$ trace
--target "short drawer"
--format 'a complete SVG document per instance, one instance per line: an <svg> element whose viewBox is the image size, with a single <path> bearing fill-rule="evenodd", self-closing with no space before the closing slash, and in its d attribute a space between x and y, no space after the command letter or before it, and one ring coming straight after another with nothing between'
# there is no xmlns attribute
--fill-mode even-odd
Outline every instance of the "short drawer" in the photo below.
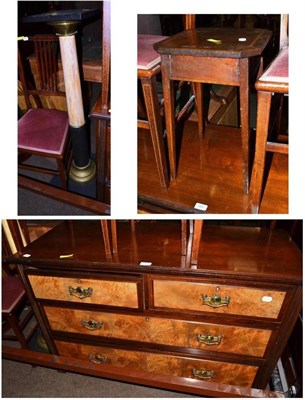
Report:
<svg viewBox="0 0 305 400"><path fill-rule="evenodd" d="M30 275L28 277L34 293L37 298L82 303L96 304L119 307L139 308L138 289L138 284L140 284L140 278L131 278L127 281L123 280L99 279L79 279L66 277L40 276Z"/></svg>
<svg viewBox="0 0 305 400"><path fill-rule="evenodd" d="M244 316L251 316L274 319L278 318L286 293L285 291L281 291L240 286L232 286L220 284L215 284L199 282L152 279L152 308L181 310L222 314L232 314Z"/></svg>
<svg viewBox="0 0 305 400"><path fill-rule="evenodd" d="M45 306L44 308L52 330L67 332L86 334L95 336L125 340L127 339L147 343L151 343L210 351L221 352L262 357L268 344L271 335L271 331L240 327L202 323L164 318L124 315L108 313L93 312L88 310L79 310Z"/></svg>
<svg viewBox="0 0 305 400"><path fill-rule="evenodd" d="M246 365L224 362L219 362L188 357L183 357L138 351L111 348L107 347L85 345L60 341L56 341L55 343L60 355L86 360L90 361L97 364L108 364L120 367L131 368L158 374L206 380L210 382L250 387L254 380L258 367Z"/></svg>

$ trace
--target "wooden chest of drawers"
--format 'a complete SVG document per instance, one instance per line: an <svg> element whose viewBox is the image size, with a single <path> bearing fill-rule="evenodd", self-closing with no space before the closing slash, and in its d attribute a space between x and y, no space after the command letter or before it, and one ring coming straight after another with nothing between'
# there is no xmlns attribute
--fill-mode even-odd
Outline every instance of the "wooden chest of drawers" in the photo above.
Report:
<svg viewBox="0 0 305 400"><path fill-rule="evenodd" d="M124 222L118 224L118 253L115 257L105 255L99 221L71 221L62 224L26 248L27 258L20 254L15 259L48 346L51 353L92 364L92 369L100 371L102 377L107 366L114 367L123 378L126 371L139 371L156 384L153 376L164 376L160 386L167 388L166 379L184 379L181 390L190 391L188 386L202 381L202 395L206 394L206 383L264 389L289 337L301 308L302 260L300 252L285 232L253 228L235 228L205 227L201 243L197 265L191 265L181 252L178 221L140 222L132 233Z"/></svg>

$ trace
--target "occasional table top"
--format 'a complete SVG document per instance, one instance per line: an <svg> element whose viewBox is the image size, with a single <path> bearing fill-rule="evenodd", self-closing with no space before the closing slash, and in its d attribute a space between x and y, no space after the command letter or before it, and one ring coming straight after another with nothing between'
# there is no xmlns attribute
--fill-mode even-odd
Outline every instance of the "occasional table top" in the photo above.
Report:
<svg viewBox="0 0 305 400"><path fill-rule="evenodd" d="M269 41L272 35L271 31L263 29L248 29L226 28L199 28L185 31L172 36L154 45L154 47L160 54L183 55L231 58L243 58L260 55Z"/></svg>

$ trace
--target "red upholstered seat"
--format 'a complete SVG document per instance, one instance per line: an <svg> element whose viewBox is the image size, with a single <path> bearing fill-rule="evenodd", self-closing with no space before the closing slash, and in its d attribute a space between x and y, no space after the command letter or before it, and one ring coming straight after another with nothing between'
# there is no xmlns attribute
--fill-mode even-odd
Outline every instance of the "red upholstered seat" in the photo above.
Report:
<svg viewBox="0 0 305 400"><path fill-rule="evenodd" d="M18 122L18 149L26 152L27 151L38 153L46 153L57 155L61 155L64 149L67 137L69 125L68 116L67 112L51 109L30 109Z"/></svg>
<svg viewBox="0 0 305 400"><path fill-rule="evenodd" d="M162 40L167 38L166 36L156 35L138 35L138 69L147 69L152 68L159 63L161 59L159 54L154 50L153 45L158 42Z"/></svg>
<svg viewBox="0 0 305 400"><path fill-rule="evenodd" d="M58 58L58 37L55 35L35 35L30 37L27 41L18 41L18 72L27 111L18 122L18 167L20 171L24 170L33 172L39 174L45 174L59 177L61 185L64 190L68 190L68 172L70 168L72 160L72 149L69 131L68 113L56 109L42 108L47 107L48 103L44 101L48 96L64 98L65 94L59 89L58 76L58 63L50 61ZM34 47L34 56L37 62L37 70L35 74L26 55L31 53ZM33 109L30 96L34 96L38 107ZM39 179L39 175L35 177L35 179Z"/></svg>
<svg viewBox="0 0 305 400"><path fill-rule="evenodd" d="M10 313L22 299L25 295L25 291L22 283L19 277L13 276L9 276L2 279L2 313Z"/></svg>
<svg viewBox="0 0 305 400"><path fill-rule="evenodd" d="M283 48L272 63L270 65L260 78L259 80L265 82L275 82L284 83L288 82L288 65L289 47L285 47L287 48Z"/></svg>

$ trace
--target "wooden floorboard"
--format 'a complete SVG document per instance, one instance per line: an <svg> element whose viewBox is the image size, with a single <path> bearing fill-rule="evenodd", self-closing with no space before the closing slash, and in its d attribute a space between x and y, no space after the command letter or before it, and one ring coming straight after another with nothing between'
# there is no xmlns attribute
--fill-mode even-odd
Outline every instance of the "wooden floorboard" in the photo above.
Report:
<svg viewBox="0 0 305 400"><path fill-rule="evenodd" d="M176 204L179 210L183 209L192 210L197 202L208 205L206 213L212 214L244 214L249 213L250 196L243 193L241 161L241 149L240 130L236 128L213 125L209 125L203 138L198 137L196 122L187 121L184 128L178 167L177 179L171 182L169 189L165 190L160 187L149 131L140 128L138 132L138 195L153 199L155 203L162 203ZM260 213L265 214L288 214L288 155L274 154L272 160L267 182L261 204Z"/></svg>

